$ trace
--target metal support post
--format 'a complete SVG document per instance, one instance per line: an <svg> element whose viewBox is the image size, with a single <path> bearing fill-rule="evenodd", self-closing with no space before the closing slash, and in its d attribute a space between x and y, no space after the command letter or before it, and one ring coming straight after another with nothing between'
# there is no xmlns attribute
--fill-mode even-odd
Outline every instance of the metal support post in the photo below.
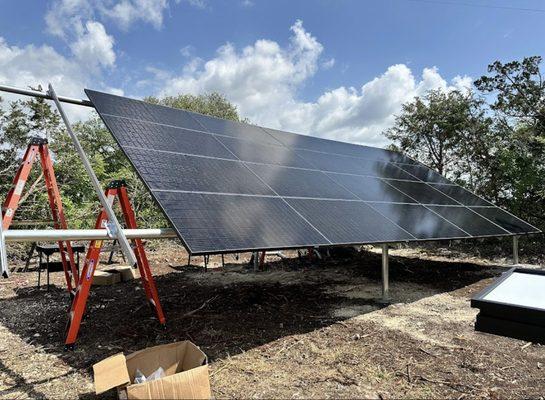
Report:
<svg viewBox="0 0 545 400"><path fill-rule="evenodd" d="M126 257L129 264L133 267L137 262L136 257L127 239L124 234L112 208L108 202L102 190L101 186L83 149L77 137L73 131L70 123L51 84L49 84L49 95L53 99L75 147L80 157L93 185L101 203L107 215L109 222L108 228L111 233L113 238L117 239L120 245L122 250Z"/></svg>
<svg viewBox="0 0 545 400"><path fill-rule="evenodd" d="M519 236L513 236L513 264L517 265L518 263L519 265Z"/></svg>
<svg viewBox="0 0 545 400"><path fill-rule="evenodd" d="M3 277L7 278L9 275L9 270L7 261L7 257L3 230L1 220L0 222L0 272Z"/></svg>
<svg viewBox="0 0 545 400"><path fill-rule="evenodd" d="M387 301L390 299L389 294L389 264L388 247L388 243L384 243L382 246L382 300Z"/></svg>
<svg viewBox="0 0 545 400"><path fill-rule="evenodd" d="M253 252L253 266L254 272L260 271L259 270L259 252Z"/></svg>

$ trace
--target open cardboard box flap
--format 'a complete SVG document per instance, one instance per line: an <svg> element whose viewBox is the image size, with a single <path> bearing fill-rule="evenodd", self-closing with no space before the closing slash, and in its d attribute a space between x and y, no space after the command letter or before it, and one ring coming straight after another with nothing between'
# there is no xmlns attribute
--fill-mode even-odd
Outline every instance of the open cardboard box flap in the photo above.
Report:
<svg viewBox="0 0 545 400"><path fill-rule="evenodd" d="M120 353L101 361L93 366L96 393L99 394L113 388L126 386L128 398L210 398L210 390L206 355L196 346L188 341L174 343L152 347L132 353L126 356ZM160 367L164 368L165 378L140 384L130 385L134 381L135 373L138 368L146 377Z"/></svg>
<svg viewBox="0 0 545 400"><path fill-rule="evenodd" d="M126 359L123 353L118 353L93 365L95 388L96 394L100 394L116 387L126 385L130 383L130 378L128 373Z"/></svg>

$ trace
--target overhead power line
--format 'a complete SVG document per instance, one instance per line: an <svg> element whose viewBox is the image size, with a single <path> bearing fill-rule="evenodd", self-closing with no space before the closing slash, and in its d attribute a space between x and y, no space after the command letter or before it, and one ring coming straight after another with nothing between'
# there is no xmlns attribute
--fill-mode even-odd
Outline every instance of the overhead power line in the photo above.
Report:
<svg viewBox="0 0 545 400"><path fill-rule="evenodd" d="M534 12L541 13L545 13L545 9L529 8L510 6L506 6L490 4L483 4L463 2L456 1L442 0L405 0L407 1L423 3L438 4L457 6L470 7L492 9L496 9L516 11Z"/></svg>

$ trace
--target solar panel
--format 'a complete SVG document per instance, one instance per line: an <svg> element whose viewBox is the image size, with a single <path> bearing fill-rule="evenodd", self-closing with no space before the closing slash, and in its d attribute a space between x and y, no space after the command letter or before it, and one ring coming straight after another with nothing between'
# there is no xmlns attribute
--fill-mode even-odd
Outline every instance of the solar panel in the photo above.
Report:
<svg viewBox="0 0 545 400"><path fill-rule="evenodd" d="M212 117L94 91L85 91L108 128L177 232L190 254L203 254L327 245L375 243L496 236L538 232L536 228L456 185L419 163L397 152L301 135Z"/></svg>

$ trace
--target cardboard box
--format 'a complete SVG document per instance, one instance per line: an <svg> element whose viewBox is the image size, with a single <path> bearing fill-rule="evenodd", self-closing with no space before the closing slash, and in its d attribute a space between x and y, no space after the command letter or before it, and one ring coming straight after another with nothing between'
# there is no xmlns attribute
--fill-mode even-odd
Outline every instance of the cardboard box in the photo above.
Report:
<svg viewBox="0 0 545 400"><path fill-rule="evenodd" d="M116 273L109 272L107 271L97 270L94 272L94 276L92 284L100 286L105 285L112 285L121 281L121 274L116 272Z"/></svg>
<svg viewBox="0 0 545 400"><path fill-rule="evenodd" d="M117 273L121 275L121 280L122 282L129 281L133 280L139 277L138 271L139 270L127 265L124 265L120 266L116 266L112 268L110 268L106 270L105 271L113 273Z"/></svg>
<svg viewBox="0 0 545 400"><path fill-rule="evenodd" d="M93 366L96 395L117 387L119 398L138 399L207 399L211 398L207 360L206 355L195 345L187 340L170 344L157 346L138 351L127 356L120 353L101 361ZM146 376L148 376L160 367L164 368L165 378L139 384L133 384L137 368Z"/></svg>

